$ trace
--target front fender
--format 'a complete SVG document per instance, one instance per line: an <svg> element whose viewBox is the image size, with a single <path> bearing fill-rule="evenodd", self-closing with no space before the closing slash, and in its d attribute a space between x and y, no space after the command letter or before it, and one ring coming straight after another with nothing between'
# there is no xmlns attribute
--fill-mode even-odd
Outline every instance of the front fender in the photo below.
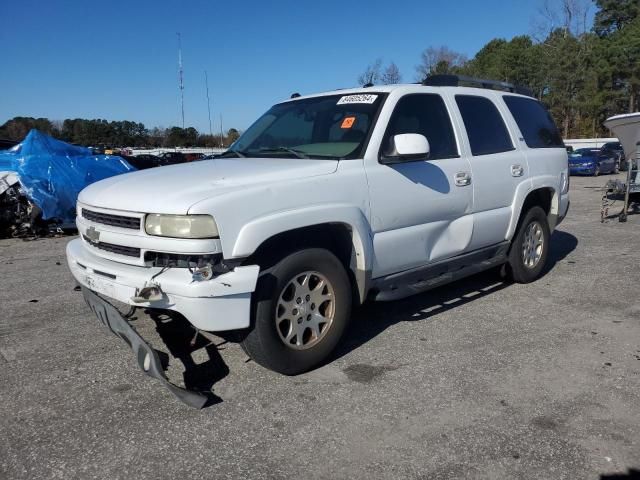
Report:
<svg viewBox="0 0 640 480"><path fill-rule="evenodd" d="M363 212L358 208L350 205L340 204L325 204L290 210L275 213L250 221L240 229L231 253L230 258L241 258L249 256L256 251L261 244L276 235L297 229L322 224L342 224L347 226L351 232L353 251L352 263L351 267L358 283L359 292L362 300L368 287L372 265L373 253L372 233L368 222Z"/></svg>

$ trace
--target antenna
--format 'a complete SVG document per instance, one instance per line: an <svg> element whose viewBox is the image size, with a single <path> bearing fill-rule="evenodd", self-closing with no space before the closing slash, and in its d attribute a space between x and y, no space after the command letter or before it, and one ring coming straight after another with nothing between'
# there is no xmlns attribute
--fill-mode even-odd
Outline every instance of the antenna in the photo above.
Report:
<svg viewBox="0 0 640 480"><path fill-rule="evenodd" d="M181 36L180 32L176 33L178 40L178 84L180 92L181 110L182 128L184 129L185 125L184 116L184 94L183 71L182 59L181 42Z"/></svg>
<svg viewBox="0 0 640 480"><path fill-rule="evenodd" d="M209 126L210 136L213 137L212 129L211 114L210 99L209 95L208 82L207 70L204 71L205 77L206 95L207 99L208 113Z"/></svg>

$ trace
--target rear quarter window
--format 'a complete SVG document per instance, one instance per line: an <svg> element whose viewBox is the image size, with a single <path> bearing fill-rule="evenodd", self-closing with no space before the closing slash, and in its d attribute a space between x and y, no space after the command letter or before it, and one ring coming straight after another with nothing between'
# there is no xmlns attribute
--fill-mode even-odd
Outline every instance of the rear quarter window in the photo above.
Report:
<svg viewBox="0 0 640 480"><path fill-rule="evenodd" d="M546 109L539 101L528 98L513 96L503 96L504 100L508 108L515 120L522 134L526 144L530 148L564 148L563 140L558 129L549 113Z"/></svg>

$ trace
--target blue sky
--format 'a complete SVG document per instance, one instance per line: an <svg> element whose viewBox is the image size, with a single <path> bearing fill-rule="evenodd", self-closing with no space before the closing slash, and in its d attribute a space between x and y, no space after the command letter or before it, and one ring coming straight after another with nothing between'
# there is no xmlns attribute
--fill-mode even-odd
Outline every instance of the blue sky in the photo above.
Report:
<svg viewBox="0 0 640 480"><path fill-rule="evenodd" d="M413 81L421 51L429 46L446 45L471 57L490 39L532 33L532 19L541 3L537 0L465 0L323 1L247 0L243 1L89 0L2 0L0 38L3 65L0 80L0 124L16 115L59 119L79 117L142 121L147 127L178 125L180 119L177 83L177 31L182 33L185 92L185 124L206 133L208 124L203 71L207 70L216 131L222 114L225 127L245 128L271 105L297 91L303 94L356 85L357 74L378 57L397 62L405 81Z"/></svg>

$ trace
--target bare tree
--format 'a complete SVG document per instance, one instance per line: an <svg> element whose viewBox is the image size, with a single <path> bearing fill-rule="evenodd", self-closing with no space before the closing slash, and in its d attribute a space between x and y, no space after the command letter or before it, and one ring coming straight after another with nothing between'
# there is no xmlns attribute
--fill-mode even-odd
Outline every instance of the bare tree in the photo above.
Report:
<svg viewBox="0 0 640 480"><path fill-rule="evenodd" d="M533 36L537 41L542 41L549 36L551 32L561 29L567 34L577 36L581 36L589 30L589 19L593 4L593 0L539 0L540 4L537 15L533 20Z"/></svg>
<svg viewBox="0 0 640 480"><path fill-rule="evenodd" d="M385 69L381 76L381 82L386 85L393 84L397 84L402 82L402 76L396 64L392 61Z"/></svg>
<svg viewBox="0 0 640 480"><path fill-rule="evenodd" d="M381 76L382 61L379 57L373 64L368 65L366 69L358 78L358 84L362 86L370 84L374 85L375 84L380 82Z"/></svg>
<svg viewBox="0 0 640 480"><path fill-rule="evenodd" d="M467 61L466 55L452 50L445 46L438 47L430 47L424 50L421 55L421 63L416 66L417 80L421 81L428 76L435 73L444 73L453 68L463 66Z"/></svg>

